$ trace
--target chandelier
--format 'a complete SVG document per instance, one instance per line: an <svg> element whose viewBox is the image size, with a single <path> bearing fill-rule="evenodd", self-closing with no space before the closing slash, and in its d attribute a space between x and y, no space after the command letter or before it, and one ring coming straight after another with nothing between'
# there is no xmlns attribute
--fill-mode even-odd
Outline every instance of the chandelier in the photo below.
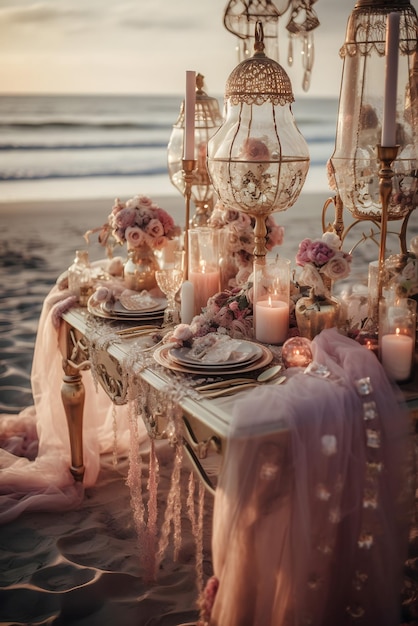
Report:
<svg viewBox="0 0 418 626"><path fill-rule="evenodd" d="M279 62L278 36L279 32L279 18L289 12L290 16L286 26L289 37L288 62L291 67L294 61L294 42L297 40L301 41L301 54L304 73L302 82L303 90L308 91L314 59L314 46L313 31L319 24L318 17L312 7L316 0L268 0L229 0L224 12L224 25L226 29L237 37L238 62L249 57L254 47L255 39L255 26L257 22L263 23L265 52L267 56Z"/></svg>

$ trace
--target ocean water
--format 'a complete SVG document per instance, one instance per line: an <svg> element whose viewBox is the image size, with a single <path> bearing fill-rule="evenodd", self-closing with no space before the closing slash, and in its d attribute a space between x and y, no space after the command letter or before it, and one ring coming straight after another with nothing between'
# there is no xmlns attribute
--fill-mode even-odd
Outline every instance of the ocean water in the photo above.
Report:
<svg viewBox="0 0 418 626"><path fill-rule="evenodd" d="M116 196L124 198L136 193L167 195L178 193L169 180L167 169L167 147L174 123L178 117L182 96L113 96L93 95L10 96L1 95L0 100L0 202L52 199L75 199ZM323 191L327 189L326 162L333 152L338 108L338 99L321 99L304 97L294 102L293 109L297 124L309 145L311 160L310 171L304 189L308 191ZM218 100L222 111L223 99L221 95Z"/></svg>

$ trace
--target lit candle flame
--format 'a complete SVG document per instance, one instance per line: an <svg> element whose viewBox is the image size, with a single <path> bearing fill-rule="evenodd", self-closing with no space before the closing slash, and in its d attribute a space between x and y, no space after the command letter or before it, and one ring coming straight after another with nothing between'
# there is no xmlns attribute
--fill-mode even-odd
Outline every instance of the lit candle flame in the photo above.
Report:
<svg viewBox="0 0 418 626"><path fill-rule="evenodd" d="M272 302L270 294L268 297L268 304L270 308L272 306Z"/></svg>

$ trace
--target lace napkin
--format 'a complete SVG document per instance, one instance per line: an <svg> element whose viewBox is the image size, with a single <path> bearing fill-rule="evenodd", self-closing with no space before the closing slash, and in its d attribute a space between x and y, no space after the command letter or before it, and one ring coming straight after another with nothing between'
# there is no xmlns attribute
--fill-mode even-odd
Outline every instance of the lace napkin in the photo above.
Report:
<svg viewBox="0 0 418 626"><path fill-rule="evenodd" d="M193 345L188 355L189 358L192 358L204 363L219 363L229 361L241 361L246 359L251 353L250 344L247 348L246 343L236 339L232 339L229 335L219 335L212 333L194 340Z"/></svg>
<svg viewBox="0 0 418 626"><path fill-rule="evenodd" d="M120 302L124 308L130 311L134 311L147 310L157 306L158 302L155 298L154 299L146 289L138 293L134 291L126 289L120 294L119 299Z"/></svg>

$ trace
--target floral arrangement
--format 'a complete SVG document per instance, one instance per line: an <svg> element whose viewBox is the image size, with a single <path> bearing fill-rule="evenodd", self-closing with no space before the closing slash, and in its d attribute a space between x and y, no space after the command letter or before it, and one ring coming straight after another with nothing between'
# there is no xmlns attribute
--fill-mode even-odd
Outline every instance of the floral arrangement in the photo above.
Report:
<svg viewBox="0 0 418 626"><path fill-rule="evenodd" d="M242 285L247 282L252 270L254 243L254 228L255 220L244 212L226 208L219 200L215 206L208 222L209 226L222 230L224 235L222 246L225 253L225 262L227 266L222 269L229 277L229 286ZM266 247L268 251L274 247L283 243L284 233L284 228L276 224L273 218L269 216L266 219L267 234L266 239Z"/></svg>
<svg viewBox="0 0 418 626"><path fill-rule="evenodd" d="M319 239L312 240L308 237L301 241L296 258L296 263L303 268L299 278L300 284L310 286L316 296L325 296L329 295L329 289L326 283L334 280L346 278L350 272L351 255L340 251L341 241L337 234L333 232L327 232ZM328 277L328 281L324 281L324 277Z"/></svg>
<svg viewBox="0 0 418 626"><path fill-rule="evenodd" d="M99 231L99 243L111 250L117 244L122 245L126 243L129 250L146 246L154 250L162 249L167 244L168 240L180 234L180 228L176 226L173 219L165 210L161 208L148 197L143 195L137 195L125 202L121 202L117 197L107 221L99 230L86 232L86 239L93 232Z"/></svg>
<svg viewBox="0 0 418 626"><path fill-rule="evenodd" d="M180 345L191 346L193 339L215 332L227 334L234 338L250 338L253 332L252 315L253 311L252 298L252 282L243 286L221 292L210 298L204 311L199 315L195 316L190 324L180 324L165 338L166 342L176 342Z"/></svg>

